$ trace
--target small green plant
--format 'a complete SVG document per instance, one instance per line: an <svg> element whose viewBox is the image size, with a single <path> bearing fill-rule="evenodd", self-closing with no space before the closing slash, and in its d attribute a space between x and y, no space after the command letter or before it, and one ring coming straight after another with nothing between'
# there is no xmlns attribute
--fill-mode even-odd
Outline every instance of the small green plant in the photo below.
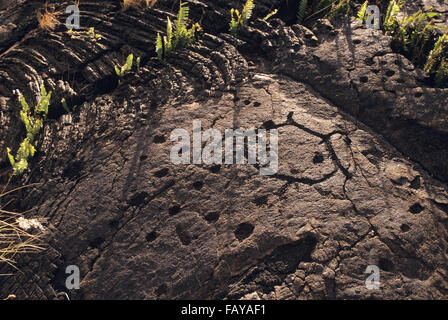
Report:
<svg viewBox="0 0 448 320"><path fill-rule="evenodd" d="M342 14L345 15L349 15L351 11L350 4L350 0L339 0L338 2L334 1L331 6L331 8L329 12L326 17L328 19L331 21L335 19L338 16Z"/></svg>
<svg viewBox="0 0 448 320"><path fill-rule="evenodd" d="M118 82L121 83L121 79L124 75L126 73L130 71L131 71L133 64L133 60L134 58L132 53L130 54L129 54L126 60L126 63L120 67L116 66L115 65L115 70L116 74L119 78Z"/></svg>
<svg viewBox="0 0 448 320"><path fill-rule="evenodd" d="M236 9L232 8L231 11L231 20L229 24L229 27L230 25L229 31L233 36L237 36L238 29L242 26L247 24L247 22L250 18L252 16L253 10L255 7L254 1L252 0L247 0L245 4L241 13Z"/></svg>
<svg viewBox="0 0 448 320"><path fill-rule="evenodd" d="M435 74L435 86L440 87L444 88L448 87L448 60L447 58L443 58Z"/></svg>
<svg viewBox="0 0 448 320"><path fill-rule="evenodd" d="M390 0L387 8L383 23L383 28L386 33L386 34L391 35L395 32L399 25L399 23L397 17L406 0L400 0L396 1L394 0Z"/></svg>
<svg viewBox="0 0 448 320"><path fill-rule="evenodd" d="M173 24L169 18L167 18L166 35L162 37L161 33L157 33L156 48L157 55L160 59L164 59L172 53L173 51L188 47L195 41L196 41L199 33L202 29L199 23L195 23L188 29L188 21L190 12L190 8L184 3L180 1L177 17Z"/></svg>
<svg viewBox="0 0 448 320"><path fill-rule="evenodd" d="M439 14L432 12L424 12L420 10L410 16L404 17L400 22L399 20L398 32L396 32L393 45L397 46L397 50L402 52L410 58L412 62L419 66L423 65L429 50L430 50L440 27L435 26L433 18Z"/></svg>
<svg viewBox="0 0 448 320"><path fill-rule="evenodd" d="M139 57L137 57L136 61L137 71L141 70L140 69L141 58Z"/></svg>
<svg viewBox="0 0 448 320"><path fill-rule="evenodd" d="M86 35L91 39L96 40L100 40L101 38L101 36L99 34L95 33L95 31L94 27L90 27L88 31L87 30Z"/></svg>
<svg viewBox="0 0 448 320"><path fill-rule="evenodd" d="M406 0L390 0L383 23L383 28L386 34L392 37L392 48L397 52L401 53L413 62L417 67L421 67L428 72L434 81L435 86L440 87L448 87L448 68L446 60L448 56L448 39L447 33L440 36L438 34L445 32L441 27L434 24L434 19L440 14L435 12L420 10L411 15L398 19L398 15Z"/></svg>
<svg viewBox="0 0 448 320"><path fill-rule="evenodd" d="M97 33L95 33L95 31L94 27L90 27L87 31L75 31L72 29L67 30L66 32L71 38L72 39L78 39L83 37L87 37L91 39L92 41L96 41L101 39L101 35Z"/></svg>
<svg viewBox="0 0 448 320"><path fill-rule="evenodd" d="M28 159L33 156L36 150L33 144L36 136L42 127L47 115L51 97L51 90L48 94L43 83L40 88L40 93L41 97L38 102L32 113L29 106L22 94L18 95L22 108L20 112L20 118L24 124L26 129L26 137L21 143L15 157L11 154L11 150L8 146L7 151L9 160L12 166L14 175L21 175L28 167Z"/></svg>
<svg viewBox="0 0 448 320"><path fill-rule="evenodd" d="M434 76L435 85L439 87L448 87L448 62L447 58L448 54L448 32L440 36L439 36L428 56L427 60L424 67L424 70Z"/></svg>
<svg viewBox="0 0 448 320"><path fill-rule="evenodd" d="M434 45L434 46L429 55L426 63L424 67L424 70L428 72L432 70L436 69L437 64L443 59L444 54L448 53L447 52L448 46L448 34L446 33L444 34L438 38Z"/></svg>
<svg viewBox="0 0 448 320"><path fill-rule="evenodd" d="M163 59L171 54L173 51L188 47L195 41L196 41L199 33L202 29L198 23L195 23L188 29L189 13L189 7L180 0L179 11L176 19L174 25L168 17L167 20L167 35L163 36L159 33L157 34L156 45L156 51L159 58Z"/></svg>

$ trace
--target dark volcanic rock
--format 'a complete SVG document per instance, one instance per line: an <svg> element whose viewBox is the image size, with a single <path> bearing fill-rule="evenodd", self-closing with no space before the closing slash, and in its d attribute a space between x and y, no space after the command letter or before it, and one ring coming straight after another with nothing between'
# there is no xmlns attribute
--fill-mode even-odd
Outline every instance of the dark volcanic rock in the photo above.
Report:
<svg viewBox="0 0 448 320"><path fill-rule="evenodd" d="M192 1L192 14L199 19L203 8L208 11L202 22L206 31L200 42L162 62L153 57L153 38L164 27L165 15L173 2L161 1L155 10L123 12L109 1L91 1L83 7L86 23L102 35L104 39L94 43L87 39L69 40L62 29L50 34L34 30L0 55L2 131L0 146L12 145L23 130L14 116L18 108L11 89L19 88L31 100L37 82L44 81L60 97L68 95L80 105L73 114L56 113L43 130L27 181L42 184L25 194L20 206L37 208L35 215L48 218L48 250L40 254L22 256L19 262L21 273L0 282L0 297L13 293L21 298L50 299L65 291L73 299L182 299L263 298L267 299L372 298L446 299L448 294L447 270L448 210L448 139L447 110L448 90L427 87L424 74L407 60L391 51L388 38L351 21L337 28L322 20L313 31L296 25L287 28L281 20L257 21L242 30L240 40L225 34L229 8L243 1ZM170 162L171 132L180 127L191 132L194 119L201 120L203 129L256 128L277 128L279 132L279 171L273 176L261 176L256 165L175 165ZM117 86L112 67L121 63L129 51L144 58L141 71L130 74ZM81 289L69 291L65 288L65 267L76 264L81 270ZM381 289L366 289L366 266L377 265L381 271ZM259 1L260 17L275 1ZM0 43L3 49L10 45L8 41Z"/></svg>

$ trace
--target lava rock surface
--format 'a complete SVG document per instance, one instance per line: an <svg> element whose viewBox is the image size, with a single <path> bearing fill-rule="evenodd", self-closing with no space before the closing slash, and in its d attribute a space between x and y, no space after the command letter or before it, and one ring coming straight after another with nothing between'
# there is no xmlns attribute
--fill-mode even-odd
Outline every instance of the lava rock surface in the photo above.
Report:
<svg viewBox="0 0 448 320"><path fill-rule="evenodd" d="M46 251L19 257L20 272L0 281L0 297L14 294L25 299L53 299L64 291L73 299L403 299L446 299L448 295L448 121L448 89L435 89L425 84L426 74L390 49L390 39L379 31L367 29L351 18L336 26L321 19L312 30L298 25L287 26L281 19L255 20L242 30L238 39L226 34L230 7L241 7L244 1L190 0L192 19L201 21L205 31L200 41L188 49L177 52L163 62L154 57L154 38L163 31L174 2L160 0L154 9L122 11L118 2L91 0L81 3L81 23L99 33L103 39L93 42L90 38L70 39L62 26L51 33L39 30L32 13L43 1L16 1L8 7L0 5L2 24L0 31L0 151L19 143L24 130L17 117L18 105L13 89L18 89L32 102L41 81L54 91L54 102L64 97L77 109L67 115L56 102L38 142L36 155L24 180L41 184L23 193L22 208L35 208L32 214L47 219ZM239 128L277 129L279 133L279 170L274 176L261 176L256 165L173 165L170 160L172 130L183 127L191 133L193 120L201 120L203 130ZM143 57L141 70L126 75L119 86L112 67L122 64L128 53ZM65 289L65 267L76 264L81 270L81 290ZM372 264L381 269L381 289L367 290L365 269ZM255 16L262 17L279 1L259 0ZM0 274L10 270L3 265ZM6 166L6 154L0 160Z"/></svg>

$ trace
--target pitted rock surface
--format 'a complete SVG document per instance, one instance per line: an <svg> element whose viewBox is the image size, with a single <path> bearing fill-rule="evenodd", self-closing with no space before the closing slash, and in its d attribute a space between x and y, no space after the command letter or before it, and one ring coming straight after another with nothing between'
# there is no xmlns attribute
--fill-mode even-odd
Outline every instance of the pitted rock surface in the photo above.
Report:
<svg viewBox="0 0 448 320"><path fill-rule="evenodd" d="M267 22L258 19L242 30L239 40L225 33L229 8L241 6L243 1L212 1L191 1L191 14L202 21L206 34L190 49L177 52L164 63L153 57L153 38L164 29L166 15L173 3L161 0L154 10L124 12L109 1L90 1L81 7L88 24L104 37L94 44L88 39L69 40L62 29L50 34L38 31L30 20L22 38L15 40L7 34L0 44L2 149L17 142L24 130L14 115L18 104L11 90L19 88L31 101L38 82L44 80L58 98L69 95L78 108L69 115L55 109L38 140L38 153L32 161L26 181L42 184L24 192L22 208L36 208L33 215L48 218L47 251L19 258L20 273L0 282L0 297L13 293L20 298L52 299L65 290L71 299L317 299L380 298L446 299L448 294L447 270L448 212L448 163L447 90L426 86L423 73L389 48L390 39L377 31L367 30L353 20L336 27L322 20L312 31L298 25L288 26L278 19ZM170 133L181 127L191 132L193 120L201 120L202 129L277 129L279 133L279 171L273 176L261 176L257 165L173 165L170 160ZM112 70L130 52L143 57L141 71L128 74L119 87ZM69 291L64 287L67 264L81 267L81 289ZM381 289L366 289L366 266L377 265L381 271ZM277 1L259 1L257 16L267 12ZM25 1L19 8L38 5L36 1ZM19 19L11 13L10 24Z"/></svg>

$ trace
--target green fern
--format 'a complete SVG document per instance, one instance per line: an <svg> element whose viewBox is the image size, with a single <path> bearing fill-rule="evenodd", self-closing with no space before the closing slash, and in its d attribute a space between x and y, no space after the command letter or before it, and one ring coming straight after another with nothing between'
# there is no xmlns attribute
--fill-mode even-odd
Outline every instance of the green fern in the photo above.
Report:
<svg viewBox="0 0 448 320"><path fill-rule="evenodd" d="M43 126L43 123L47 116L51 98L51 90L48 94L43 83L40 88L40 96L41 96L32 113L28 104L22 94L19 95L19 100L22 107L20 111L20 118L25 126L26 132L26 136L20 145L15 157L11 154L11 150L8 146L7 150L8 158L12 166L14 175L21 175L28 167L28 159L34 155L36 150L33 145L35 138Z"/></svg>
<svg viewBox="0 0 448 320"><path fill-rule="evenodd" d="M253 0L248 0L243 8L243 10L241 16L241 24L244 25L247 23L247 22L251 17L253 13L253 9L255 8L255 4L254 4Z"/></svg>
<svg viewBox="0 0 448 320"><path fill-rule="evenodd" d="M237 9L232 8L231 11L231 20L229 24L230 26L229 30L230 34L231 34L236 37L239 25L239 20L241 15Z"/></svg>
<svg viewBox="0 0 448 320"><path fill-rule="evenodd" d="M253 0L247 0L245 4L241 13L236 9L232 8L231 11L231 20L229 24L229 31L233 36L237 36L237 33L240 26L246 25L248 21L251 17L253 13L253 9L255 8L255 5Z"/></svg>
<svg viewBox="0 0 448 320"><path fill-rule="evenodd" d="M35 115L39 116L40 117L44 120L46 120L46 117L48 113L48 109L50 102L51 97L51 93L52 92L48 93L47 92L44 85L42 84L40 90L41 88L41 99L40 99L35 107L34 111Z"/></svg>
<svg viewBox="0 0 448 320"><path fill-rule="evenodd" d="M165 46L166 40L163 39L160 33L157 34L156 45L156 50L157 56L161 59L163 59L164 58L166 54L165 53Z"/></svg>
<svg viewBox="0 0 448 320"><path fill-rule="evenodd" d="M366 0L363 4L358 12L357 16L357 20L364 22L366 18L366 16L365 18L367 7L369 2L370 1Z"/></svg>
<svg viewBox="0 0 448 320"><path fill-rule="evenodd" d="M81 39L87 37L93 41L94 42L101 39L102 38L100 34L96 33L94 27L91 27L87 30L89 31L76 31L72 29L67 30L66 32L70 37L72 39Z"/></svg>
<svg viewBox="0 0 448 320"><path fill-rule="evenodd" d="M398 14L403 6L405 4L406 0L398 0L398 2L395 0L390 0L386 13L383 24L383 27L386 32L386 34L391 35L395 31L398 26L398 22L397 18Z"/></svg>
<svg viewBox="0 0 448 320"><path fill-rule="evenodd" d="M174 34L173 32L174 40L174 47L184 47L188 45L189 37L188 39L187 32L188 34L187 24L189 17L189 7L185 5L185 3L180 2L180 6L177 18L174 25Z"/></svg>
<svg viewBox="0 0 448 320"><path fill-rule="evenodd" d="M396 19L398 14L397 8L400 8L401 3L396 3L392 0L390 7L388 21L384 26L385 32L392 37L392 48L396 51L403 54L418 66L424 65L428 53L432 46L439 31L440 27L434 25L434 18L439 14L434 12L424 12L421 10L409 16L405 16L400 20Z"/></svg>
<svg viewBox="0 0 448 320"><path fill-rule="evenodd" d="M443 35L439 37L437 41L435 42L434 46L429 55L426 63L424 67L424 71L430 72L435 69L439 61L443 58L443 54L446 49L448 46L448 34L443 34Z"/></svg>
<svg viewBox="0 0 448 320"><path fill-rule="evenodd" d="M308 0L301 0L297 14L297 23L301 25L304 20L306 15L306 13L308 9Z"/></svg>
<svg viewBox="0 0 448 320"><path fill-rule="evenodd" d="M394 51L398 52L404 55L414 63L418 67L423 67L424 70L429 73L436 86L443 87L448 86L448 66L447 62L448 50L448 35L446 33L439 37L440 32L444 32L441 27L434 24L434 19L440 14L435 12L425 12L421 10L411 15L398 19L400 11L406 1L404 0L390 0L384 21L383 28L386 34L392 36L392 41L391 45Z"/></svg>
<svg viewBox="0 0 448 320"><path fill-rule="evenodd" d="M438 38L434 45L434 46L429 55L424 67L424 70L434 77L435 85L439 87L448 87L448 63L447 59L448 53L448 32Z"/></svg>
<svg viewBox="0 0 448 320"><path fill-rule="evenodd" d="M120 85L121 79L124 75L126 73L132 70L133 62L133 53L129 54L127 58L126 63L119 68L120 67L115 66L115 70L116 74L120 79L119 78L119 83Z"/></svg>
<svg viewBox="0 0 448 320"><path fill-rule="evenodd" d="M438 14L434 12L424 12L420 11L411 16L416 17L413 23L405 26L405 29L410 31L411 30L409 38L409 44L407 44L407 52L409 52L411 59L415 64L419 65L423 64L426 57L425 50L427 48L427 44L435 38L438 31L438 27L433 24L434 20L432 19L438 15Z"/></svg>
<svg viewBox="0 0 448 320"><path fill-rule="evenodd" d="M438 87L448 87L448 60L447 58L443 58L435 74L435 85Z"/></svg>
<svg viewBox="0 0 448 320"><path fill-rule="evenodd" d="M166 36L162 36L159 32L156 41L156 51L159 58L163 59L174 51L190 46L196 40L199 33L202 29L198 23L193 24L190 28L188 28L189 14L189 7L180 1L179 11L176 19L174 25L168 17L167 20L167 25Z"/></svg>

